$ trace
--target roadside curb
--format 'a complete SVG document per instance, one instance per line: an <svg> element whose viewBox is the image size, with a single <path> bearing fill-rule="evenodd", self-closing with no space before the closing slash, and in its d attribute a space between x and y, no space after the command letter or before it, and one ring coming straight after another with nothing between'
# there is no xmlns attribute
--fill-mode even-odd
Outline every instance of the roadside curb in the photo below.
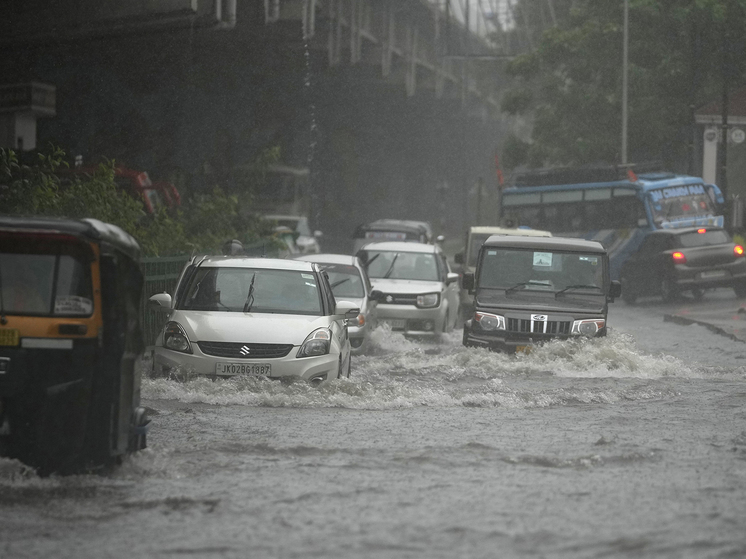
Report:
<svg viewBox="0 0 746 559"><path fill-rule="evenodd" d="M679 315L665 314L664 317L664 322L671 322L682 325L688 325L695 324L703 326L713 332L739 342L746 343L745 341L721 328L710 323L706 322L683 317Z"/></svg>

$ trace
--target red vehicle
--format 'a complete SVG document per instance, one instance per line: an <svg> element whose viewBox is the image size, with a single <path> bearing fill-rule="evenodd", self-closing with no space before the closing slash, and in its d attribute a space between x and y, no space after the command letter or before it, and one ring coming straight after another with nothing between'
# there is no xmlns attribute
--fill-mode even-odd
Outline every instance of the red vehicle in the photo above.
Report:
<svg viewBox="0 0 746 559"><path fill-rule="evenodd" d="M134 170L121 166L115 166L115 182L121 189L142 202L147 213L153 215L161 206L171 209L181 206L181 197L176 187L171 183L164 181L151 181L147 172ZM83 174L92 175L97 171L95 166L79 166L62 173L79 175Z"/></svg>

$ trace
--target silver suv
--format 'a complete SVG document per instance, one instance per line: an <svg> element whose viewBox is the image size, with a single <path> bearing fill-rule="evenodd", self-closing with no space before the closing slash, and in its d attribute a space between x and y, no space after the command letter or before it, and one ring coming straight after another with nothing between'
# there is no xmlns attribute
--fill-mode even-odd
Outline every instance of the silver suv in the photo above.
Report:
<svg viewBox="0 0 746 559"><path fill-rule="evenodd" d="M452 273L443 252L438 245L403 242L382 242L368 244L357 254L367 271L374 288L382 293L378 306L378 318L380 323L388 324L393 330L412 335L421 335L439 338L442 333L453 331L459 316L459 296L458 273Z"/></svg>

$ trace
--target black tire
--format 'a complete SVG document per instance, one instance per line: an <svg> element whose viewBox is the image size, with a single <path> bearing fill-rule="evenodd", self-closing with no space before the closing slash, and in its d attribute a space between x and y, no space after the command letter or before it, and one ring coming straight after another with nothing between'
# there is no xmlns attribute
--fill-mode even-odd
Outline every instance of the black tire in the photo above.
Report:
<svg viewBox="0 0 746 559"><path fill-rule="evenodd" d="M735 284L734 284L733 288L735 293L738 298L746 298L746 282L741 281Z"/></svg>
<svg viewBox="0 0 746 559"><path fill-rule="evenodd" d="M680 293L678 286L669 278L666 277L661 280L660 285L660 292L662 297L665 302L671 302L675 301L678 297Z"/></svg>
<svg viewBox="0 0 746 559"><path fill-rule="evenodd" d="M637 300L637 295L636 291L632 288L632 284L624 275L621 279L622 290L621 297L624 302L630 305L634 305Z"/></svg>
<svg viewBox="0 0 746 559"><path fill-rule="evenodd" d="M350 378L351 372L351 364L352 354L350 353L349 357L348 355L347 373L346 377L349 378Z"/></svg>

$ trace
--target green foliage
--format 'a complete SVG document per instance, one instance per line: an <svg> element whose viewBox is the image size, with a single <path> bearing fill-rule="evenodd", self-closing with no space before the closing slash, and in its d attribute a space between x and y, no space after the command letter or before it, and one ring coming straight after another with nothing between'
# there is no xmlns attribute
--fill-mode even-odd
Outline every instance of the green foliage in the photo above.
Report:
<svg viewBox="0 0 746 559"><path fill-rule="evenodd" d="M533 115L532 143L526 160L538 165L619 162L621 142L623 4L622 0L576 0L572 2L555 2L557 26L531 30L541 35L533 50L513 59L507 72L516 79L515 91L508 94L502 108L511 114L528 112ZM718 98L725 79L735 88L746 79L746 0L629 0L629 42L628 131L629 161L660 160L672 165L688 159L687 146L693 124L692 109ZM534 0L520 0L517 7L529 16L539 8ZM528 98L525 93L528 88L535 93L530 107L520 103Z"/></svg>
<svg viewBox="0 0 746 559"><path fill-rule="evenodd" d="M175 211L160 207L154 215L147 215L141 200L137 200L118 188L115 182L115 161L101 163L92 174L69 173L64 159L65 153L60 148L52 148L49 154L38 154L35 164L23 165L13 150L0 149L0 207L5 214L37 216L63 216L71 218L94 218L117 225L135 237L146 256L174 255L195 252L217 252L227 239L237 239L250 244L271 235L270 226L262 222L250 212L251 195L246 193L241 201L238 195L228 195L217 187L210 193L198 194L183 202L183 206ZM274 161L272 152L266 152L257 163L254 177L261 177L269 162Z"/></svg>

